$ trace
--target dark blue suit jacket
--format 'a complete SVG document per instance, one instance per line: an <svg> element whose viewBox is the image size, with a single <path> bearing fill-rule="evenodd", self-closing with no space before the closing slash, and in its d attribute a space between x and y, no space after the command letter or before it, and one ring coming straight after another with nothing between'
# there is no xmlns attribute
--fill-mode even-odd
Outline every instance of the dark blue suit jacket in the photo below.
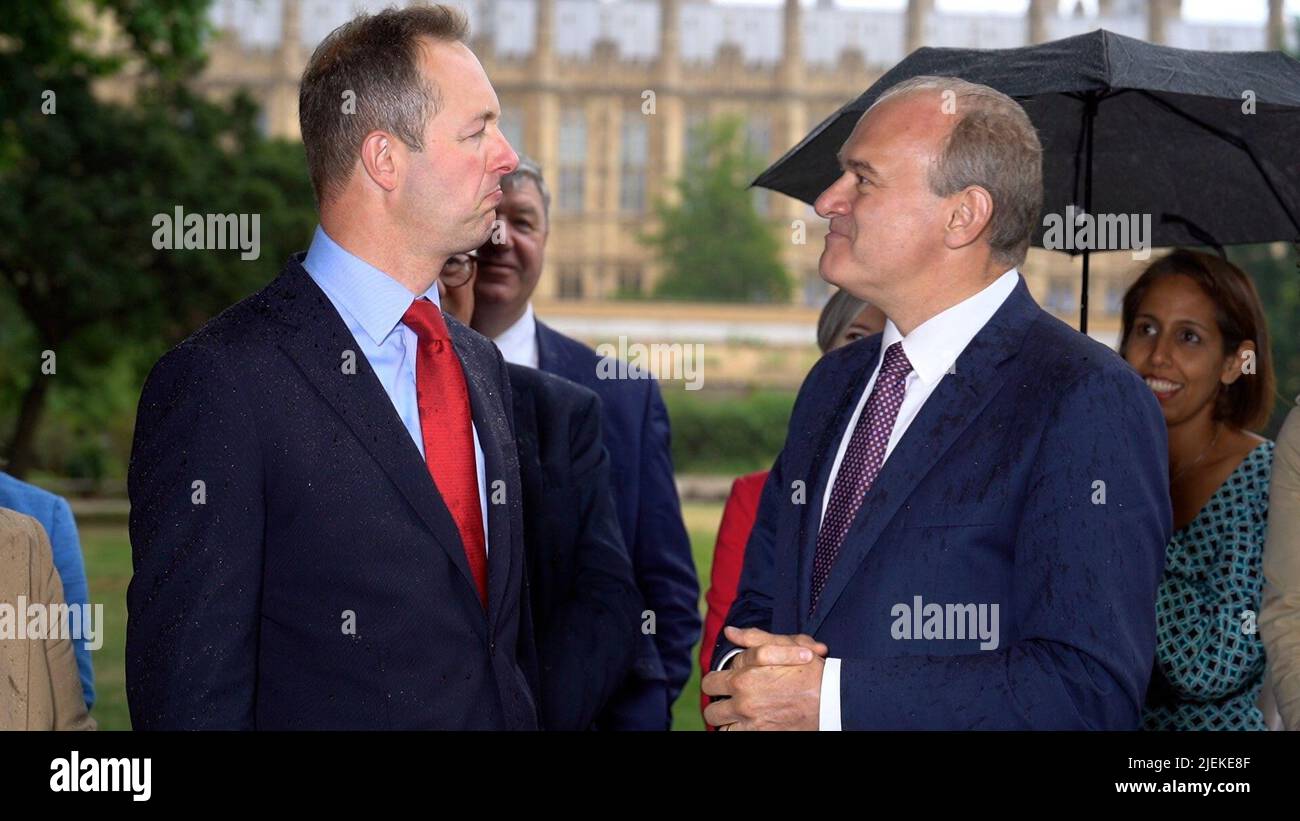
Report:
<svg viewBox="0 0 1300 821"><path fill-rule="evenodd" d="M522 365L508 364L523 496L524 534L532 608L537 640L542 728L549 730L588 730L628 675L638 646L643 605L615 512L609 477L609 458L601 437L600 401L592 391L557 376Z"/></svg>
<svg viewBox="0 0 1300 821"><path fill-rule="evenodd" d="M128 590L127 690L133 725L139 729L210 728L265 729L354 728L534 729L538 724L534 702L535 652L525 583L520 487L505 365L491 341L445 317L463 367L486 464L489 505L488 612L480 604L456 526L406 428L342 319L296 257L269 286L218 316L158 361L141 397L129 474L130 527L135 573ZM355 373L346 368L348 351L354 354Z"/></svg>
<svg viewBox="0 0 1300 821"><path fill-rule="evenodd" d="M784 634L811 633L841 660L841 716L844 729L1136 729L1155 650L1155 597L1172 528L1165 425L1157 402L1138 376L1112 351L1054 319L1035 304L1022 280L937 386L890 455L851 525L815 611L809 616L811 569L824 489L843 431L879 356L879 334L823 356L800 389L783 451L769 476L747 550L740 590L726 623ZM917 596L924 605L957 605L999 605L999 645L982 651L978 639L954 638L957 617L945 637L909 637ZM723 639L714 654L714 666L735 646Z"/></svg>
<svg viewBox="0 0 1300 821"><path fill-rule="evenodd" d="M666 729L670 722L670 709L691 674L691 652L701 633L698 581L676 489L671 458L669 419L656 382L649 374L636 372L639 378L599 379L597 368L600 357L591 348L537 322L539 368L591 389L600 398L604 441L610 457L610 479L623 536L646 608L654 612L655 633L643 634L632 674L601 717L600 726L610 729Z"/></svg>

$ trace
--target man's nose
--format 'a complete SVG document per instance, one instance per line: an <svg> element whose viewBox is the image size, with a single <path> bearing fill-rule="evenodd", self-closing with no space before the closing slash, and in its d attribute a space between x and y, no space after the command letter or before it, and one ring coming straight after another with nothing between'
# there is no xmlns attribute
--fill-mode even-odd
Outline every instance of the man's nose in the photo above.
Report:
<svg viewBox="0 0 1300 821"><path fill-rule="evenodd" d="M814 203L814 210L819 216L828 219L834 216L849 214L848 201L843 188L844 176L834 182L819 195Z"/></svg>
<svg viewBox="0 0 1300 821"><path fill-rule="evenodd" d="M517 169L519 162L519 157L502 132L500 138L502 149L502 154L498 161L499 162L498 171L503 176L512 172Z"/></svg>

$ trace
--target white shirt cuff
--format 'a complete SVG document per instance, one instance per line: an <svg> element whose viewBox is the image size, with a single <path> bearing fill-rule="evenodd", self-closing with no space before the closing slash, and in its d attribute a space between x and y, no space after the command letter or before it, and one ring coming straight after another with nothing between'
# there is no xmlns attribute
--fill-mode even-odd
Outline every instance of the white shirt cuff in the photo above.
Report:
<svg viewBox="0 0 1300 821"><path fill-rule="evenodd" d="M841 731L840 675L841 669L841 660L837 658L827 658L825 660L820 692L819 725L819 731Z"/></svg>

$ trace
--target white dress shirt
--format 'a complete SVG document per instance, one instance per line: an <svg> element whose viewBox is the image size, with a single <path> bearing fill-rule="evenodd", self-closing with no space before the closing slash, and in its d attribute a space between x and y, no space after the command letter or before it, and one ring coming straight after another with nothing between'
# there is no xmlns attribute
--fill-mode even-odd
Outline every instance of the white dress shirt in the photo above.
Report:
<svg viewBox="0 0 1300 821"><path fill-rule="evenodd" d="M1014 267L979 292L927 320L905 337L891 320L887 321L883 332L876 363L844 431L822 496L820 521L824 517L830 494L853 432L876 380L884 353L892 343L901 341L905 353L913 369L906 378L904 395L887 444L881 469L927 400L976 334L983 328L1014 290L1019 280L1019 273ZM819 730L841 730L840 677L840 658L826 658L820 693ZM740 650L734 650L721 661L719 670Z"/></svg>
<svg viewBox="0 0 1300 821"><path fill-rule="evenodd" d="M527 366L535 369L539 367L539 359L536 329L536 322L532 305L530 301L520 318L493 340L508 363Z"/></svg>

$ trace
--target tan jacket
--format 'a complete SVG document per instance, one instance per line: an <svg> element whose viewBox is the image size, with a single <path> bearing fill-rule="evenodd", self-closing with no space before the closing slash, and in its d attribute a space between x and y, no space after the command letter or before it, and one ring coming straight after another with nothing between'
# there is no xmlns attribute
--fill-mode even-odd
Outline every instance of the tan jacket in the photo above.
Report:
<svg viewBox="0 0 1300 821"><path fill-rule="evenodd" d="M1269 664L1272 693L1286 729L1300 731L1300 407L1290 412L1277 438L1270 486L1268 535L1263 559L1265 583L1259 626Z"/></svg>
<svg viewBox="0 0 1300 821"><path fill-rule="evenodd" d="M53 564L51 548L47 535L36 519L0 507L0 607L9 612L0 614L0 730L56 730L95 729L95 722L87 713L72 643L67 636L45 639L17 638L17 619L27 620L26 613L16 611L21 595L27 604L64 604L62 585Z"/></svg>

